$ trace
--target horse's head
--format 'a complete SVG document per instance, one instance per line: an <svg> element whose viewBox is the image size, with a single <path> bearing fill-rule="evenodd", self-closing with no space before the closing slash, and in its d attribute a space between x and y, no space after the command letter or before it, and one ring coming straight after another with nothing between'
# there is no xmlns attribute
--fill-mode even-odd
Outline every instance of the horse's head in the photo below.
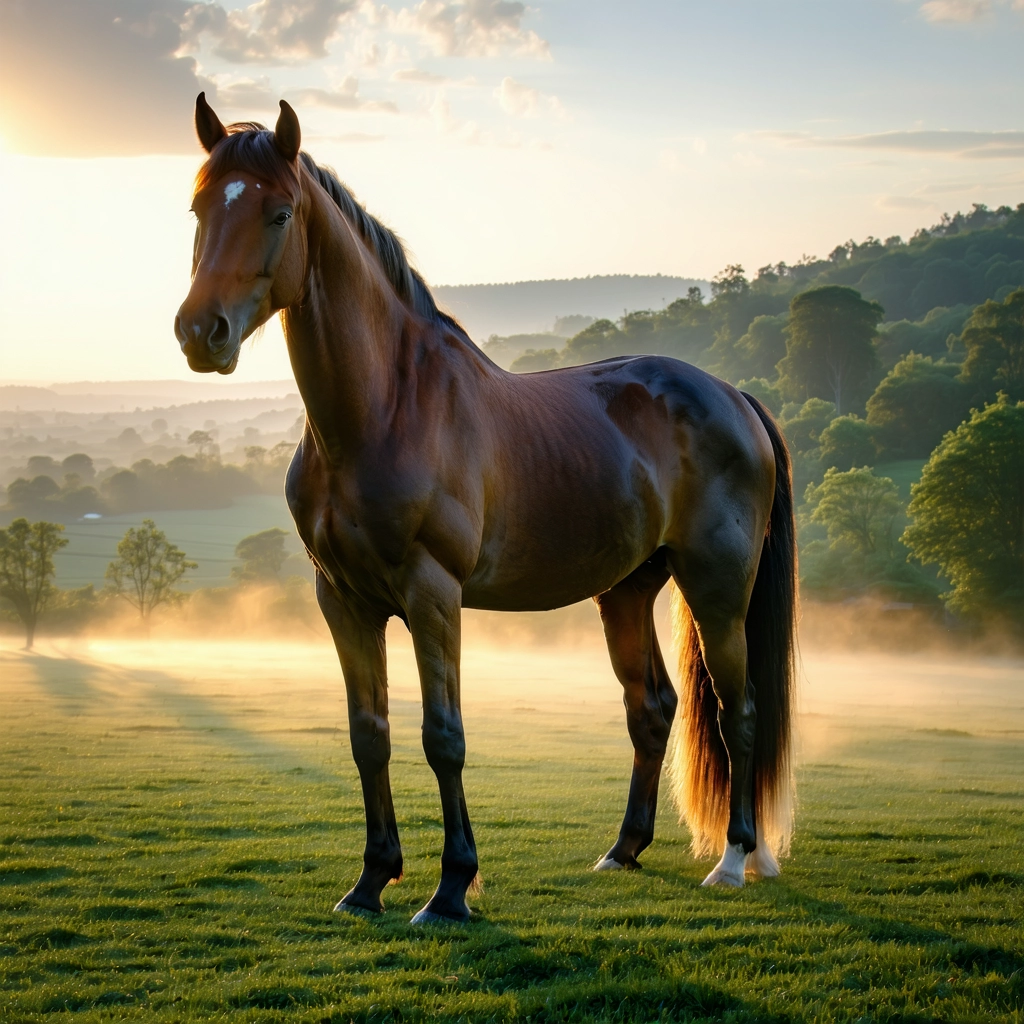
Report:
<svg viewBox="0 0 1024 1024"><path fill-rule="evenodd" d="M175 333L192 371L231 373L237 364L241 343L276 312L294 303L302 290L305 262L305 236L299 225L303 218L299 163L300 129L296 114L285 101L273 133L254 123L225 127L200 93L196 106L196 130L210 157L198 173L192 208L198 221L194 249L191 288L175 319Z"/></svg>

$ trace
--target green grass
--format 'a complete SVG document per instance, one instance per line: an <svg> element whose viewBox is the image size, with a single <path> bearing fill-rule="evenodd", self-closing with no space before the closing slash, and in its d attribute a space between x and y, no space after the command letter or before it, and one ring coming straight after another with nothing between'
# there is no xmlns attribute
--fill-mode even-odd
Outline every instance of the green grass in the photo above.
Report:
<svg viewBox="0 0 1024 1024"><path fill-rule="evenodd" d="M362 842L362 811L328 652L318 649L305 659L251 650L249 664L209 646L182 665L165 652L144 664L118 652L26 655L0 651L0 738L5 776L0 821L0 1020L289 1021L818 1021L1020 1021L1024 1016L1024 746L1017 716L981 733L964 710L928 728L815 716L813 755L800 766L798 829L782 878L731 892L699 888L708 863L695 863L664 799L656 844L644 855L644 872L594 875L588 868L611 844L624 803L630 751L615 692L567 691L561 703L540 704L564 664L539 657L502 668L500 655L473 664L530 680L523 688L493 686L466 710L471 754L465 782L486 881L470 926L417 930L407 923L435 885L442 837L435 789L418 744L419 713L404 652L395 654L393 779L406 858L406 879L385 892L386 915L371 921L329 911L358 874Z"/></svg>
<svg viewBox="0 0 1024 1024"><path fill-rule="evenodd" d="M107 516L95 521L76 521L65 524L65 536L70 544L56 555L56 584L63 588L77 588L91 583L98 587L103 585L106 566L115 557L117 544L128 528L139 526L144 518L150 518L199 566L186 577L193 586L223 586L230 583L230 568L239 564L234 555L235 544L247 535L276 526L288 531L287 549L289 553L301 551L301 545L294 531L291 516L283 496L257 494L238 498L229 508L197 511L175 510Z"/></svg>

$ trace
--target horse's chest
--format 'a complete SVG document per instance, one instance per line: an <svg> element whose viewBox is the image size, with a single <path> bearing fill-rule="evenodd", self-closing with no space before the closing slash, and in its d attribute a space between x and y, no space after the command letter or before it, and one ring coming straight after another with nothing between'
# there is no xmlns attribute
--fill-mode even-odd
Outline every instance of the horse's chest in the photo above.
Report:
<svg viewBox="0 0 1024 1024"><path fill-rule="evenodd" d="M290 475L286 492L289 504L300 538L318 567L335 584L356 582L354 578L380 572L380 567L401 544L387 523L370 511L352 488L344 488L326 474L322 474L308 466Z"/></svg>

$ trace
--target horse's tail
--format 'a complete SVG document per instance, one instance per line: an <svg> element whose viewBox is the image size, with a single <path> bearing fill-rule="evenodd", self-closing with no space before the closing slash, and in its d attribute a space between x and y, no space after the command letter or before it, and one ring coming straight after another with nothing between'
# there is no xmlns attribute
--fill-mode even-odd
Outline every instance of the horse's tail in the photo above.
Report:
<svg viewBox="0 0 1024 1024"><path fill-rule="evenodd" d="M779 857L788 853L792 824L791 727L794 686L794 632L796 617L796 549L791 464L785 440L769 412L753 397L743 393L769 434L775 457L776 479L772 509L745 622L749 675L755 689L756 725L754 748L754 782L756 815L759 828L758 842L765 842ZM670 775L675 801L691 832L693 853L698 856L719 855L727 831L729 812L729 762L718 724L719 708L704 661L695 624L679 590L674 587L672 599L676 641L680 654L681 688L680 721L670 758Z"/></svg>

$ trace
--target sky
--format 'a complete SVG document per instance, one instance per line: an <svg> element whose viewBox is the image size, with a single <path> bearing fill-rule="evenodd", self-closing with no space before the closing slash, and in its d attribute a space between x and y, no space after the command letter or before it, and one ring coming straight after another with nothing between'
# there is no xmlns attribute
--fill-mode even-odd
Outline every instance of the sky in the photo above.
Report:
<svg viewBox="0 0 1024 1024"><path fill-rule="evenodd" d="M1024 0L723 0L713 3L594 0L425 0L380 4L373 0L0 0L0 172L5 218L0 273L0 377L8 381L158 378L188 375L172 331L173 315L187 292L192 240L191 180L203 156L191 127L196 94L203 89L222 120L274 121L280 97L296 106L306 150L335 170L372 212L399 233L429 283L456 284L622 273L711 277L727 264L742 263L750 273L766 263L824 254L848 238L907 236L949 211L1024 202ZM243 354L235 379L255 380L289 375L283 341L276 323Z"/></svg>

